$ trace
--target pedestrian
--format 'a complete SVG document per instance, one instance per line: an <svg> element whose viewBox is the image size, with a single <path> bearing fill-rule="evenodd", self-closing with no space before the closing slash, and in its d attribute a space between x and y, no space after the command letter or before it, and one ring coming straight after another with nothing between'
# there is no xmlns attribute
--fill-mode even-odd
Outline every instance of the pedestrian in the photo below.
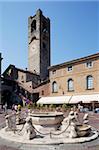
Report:
<svg viewBox="0 0 99 150"><path fill-rule="evenodd" d="M12 111L16 110L15 109L15 105L13 103L12 107Z"/></svg>
<svg viewBox="0 0 99 150"><path fill-rule="evenodd" d="M5 115L7 115L7 103L6 105L5 103L4 108Z"/></svg>
<svg viewBox="0 0 99 150"><path fill-rule="evenodd" d="M14 109L17 113L18 108L17 104L16 106L15 104Z"/></svg>
<svg viewBox="0 0 99 150"><path fill-rule="evenodd" d="M22 105L18 104L18 111L21 111L21 106Z"/></svg>

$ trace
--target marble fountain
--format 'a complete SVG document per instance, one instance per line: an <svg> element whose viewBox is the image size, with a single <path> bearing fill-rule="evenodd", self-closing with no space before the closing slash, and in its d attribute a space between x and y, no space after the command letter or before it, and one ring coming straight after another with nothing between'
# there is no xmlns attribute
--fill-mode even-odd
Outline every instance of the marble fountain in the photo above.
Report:
<svg viewBox="0 0 99 150"><path fill-rule="evenodd" d="M77 113L73 111L70 111L70 112L66 118L64 118L64 116L62 112L58 112L38 113L29 113L25 120L25 121L26 122L22 121L21 115L20 113L8 115L4 118L6 118L6 127L1 129L0 132L0 137L4 139L16 142L28 144L39 144L44 145L53 144L57 144L64 143L62 144L71 143L80 143L90 141L95 139L98 137L98 133L93 127L88 124L88 114L85 114L84 118L82 123L79 122ZM21 120L22 122L19 121Z"/></svg>

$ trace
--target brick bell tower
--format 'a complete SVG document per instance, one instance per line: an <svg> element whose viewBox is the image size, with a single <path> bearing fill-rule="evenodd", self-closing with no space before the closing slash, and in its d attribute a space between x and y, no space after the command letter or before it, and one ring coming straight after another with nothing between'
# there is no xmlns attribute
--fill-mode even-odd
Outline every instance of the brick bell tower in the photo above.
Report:
<svg viewBox="0 0 99 150"><path fill-rule="evenodd" d="M28 67L29 71L30 71L34 72L40 75L41 79L42 80L46 79L48 76L48 71L47 69L49 65L50 67L50 22L49 18L44 17L41 10L39 8L36 13L36 15L32 16L31 15L28 19Z"/></svg>

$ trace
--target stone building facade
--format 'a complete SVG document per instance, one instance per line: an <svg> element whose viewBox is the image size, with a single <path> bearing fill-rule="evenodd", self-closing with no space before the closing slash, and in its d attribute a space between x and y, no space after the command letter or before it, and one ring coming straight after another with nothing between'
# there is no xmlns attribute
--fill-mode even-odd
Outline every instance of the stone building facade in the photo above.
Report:
<svg viewBox="0 0 99 150"><path fill-rule="evenodd" d="M29 87L33 88L38 87L36 86L40 83L40 79L39 75L36 74L27 70L25 70L18 68L13 65L9 65L7 69L4 71L3 75L5 79L7 79L15 81L23 84L28 86Z"/></svg>
<svg viewBox="0 0 99 150"><path fill-rule="evenodd" d="M8 92L13 93L13 92L18 94L20 93L26 97L27 97L33 101L34 103L37 99L38 100L39 97L46 96L50 94L49 91L50 91L49 88L49 81L48 79L43 81L41 81L40 76L30 71L21 69L16 67L13 65L9 65L7 69L5 70L3 74L4 80L3 88L2 88L4 92Z"/></svg>
<svg viewBox="0 0 99 150"><path fill-rule="evenodd" d="M50 22L49 18L44 17L41 10L39 10L41 9L37 10L36 15L32 16L31 15L28 19L28 70L36 73L40 75L41 80L43 80L47 78L48 78L48 66L50 66Z"/></svg>
<svg viewBox="0 0 99 150"><path fill-rule="evenodd" d="M50 96L68 95L73 95L80 94L78 95L87 94L93 94L98 93L99 95L99 53L92 55L78 59L67 62L57 65L49 67L50 81Z"/></svg>

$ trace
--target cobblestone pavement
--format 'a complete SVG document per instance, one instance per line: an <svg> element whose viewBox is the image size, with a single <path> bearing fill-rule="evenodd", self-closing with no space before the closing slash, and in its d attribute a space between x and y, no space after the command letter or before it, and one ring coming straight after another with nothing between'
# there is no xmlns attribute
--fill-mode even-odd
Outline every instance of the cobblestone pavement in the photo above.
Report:
<svg viewBox="0 0 99 150"><path fill-rule="evenodd" d="M20 150L18 149L6 146L1 145L0 148L0 150Z"/></svg>
<svg viewBox="0 0 99 150"><path fill-rule="evenodd" d="M99 138L90 142L75 144L68 144L52 145L38 145L24 144L8 141L5 140L0 138L0 150L99 150ZM90 112L89 115L89 124L91 125L99 131L99 114L97 114ZM0 128L4 127L5 125L5 117L4 112L2 115L0 112ZM80 120L84 115L84 113L80 113ZM66 113L65 115L67 115Z"/></svg>

